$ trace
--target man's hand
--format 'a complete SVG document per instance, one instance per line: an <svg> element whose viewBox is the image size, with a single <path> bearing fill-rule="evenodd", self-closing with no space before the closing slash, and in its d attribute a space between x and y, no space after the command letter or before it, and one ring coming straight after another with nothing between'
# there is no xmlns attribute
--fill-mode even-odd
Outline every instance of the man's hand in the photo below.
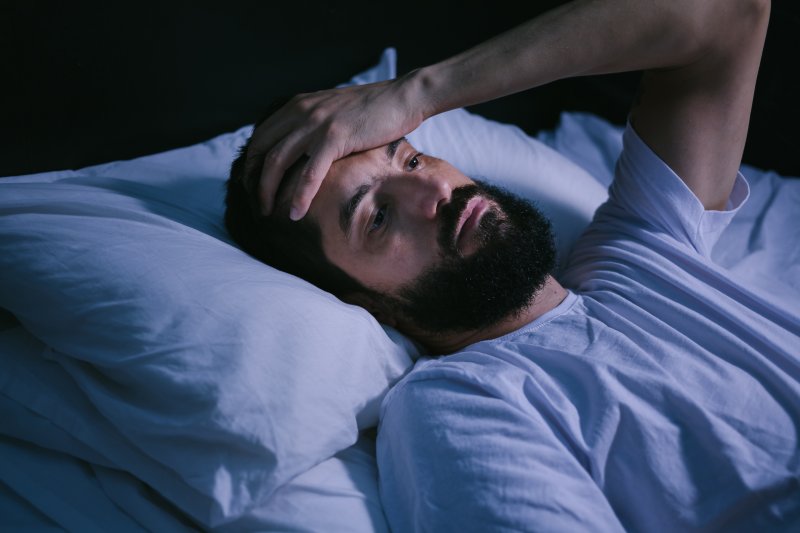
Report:
<svg viewBox="0 0 800 533"><path fill-rule="evenodd" d="M286 170L304 155L310 156L301 172L296 188L291 194L290 218L297 221L304 216L334 161L350 154L383 145L398 139L416 128L424 118L420 103L414 96L410 81L413 76L408 76L396 80L297 95L258 127L254 133L247 154L247 169L260 162L260 156L265 154L263 165L256 191L263 214L271 214L277 200L275 196Z"/></svg>

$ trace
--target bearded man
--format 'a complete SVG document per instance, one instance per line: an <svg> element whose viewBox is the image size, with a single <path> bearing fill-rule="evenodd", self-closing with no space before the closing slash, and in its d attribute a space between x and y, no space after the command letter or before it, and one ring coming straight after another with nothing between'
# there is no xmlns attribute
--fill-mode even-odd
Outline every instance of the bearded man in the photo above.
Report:
<svg viewBox="0 0 800 533"><path fill-rule="evenodd" d="M391 81L297 96L259 125L231 170L226 221L231 234L250 254L368 309L380 320L410 335L438 357L425 358L387 395L382 407L377 449L382 500L391 528L397 531L579 531L798 530L800 516L800 314L776 296L742 284L710 260L710 250L749 194L748 184L739 171L770 6L766 0L587 1L570 2L459 55ZM555 256L549 224L532 205L499 189L472 180L446 162L419 152L403 138L426 117L567 77L644 68L641 93L633 105L610 196L576 246L560 282L550 276Z"/></svg>

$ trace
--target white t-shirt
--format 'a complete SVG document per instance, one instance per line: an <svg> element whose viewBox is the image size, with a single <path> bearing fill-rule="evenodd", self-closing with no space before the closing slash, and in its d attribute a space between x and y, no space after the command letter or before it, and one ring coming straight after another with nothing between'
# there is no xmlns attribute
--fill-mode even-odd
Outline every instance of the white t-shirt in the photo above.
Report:
<svg viewBox="0 0 800 533"><path fill-rule="evenodd" d="M800 527L800 308L794 299L750 288L710 261L710 249L748 195L748 183L739 174L725 212L707 211L675 173L628 127L610 196L575 249L562 281L571 293L558 307L517 331L496 339L480 342L446 358L422 360L384 399L378 436L378 455L382 501L391 527L396 531L694 531L798 531Z"/></svg>

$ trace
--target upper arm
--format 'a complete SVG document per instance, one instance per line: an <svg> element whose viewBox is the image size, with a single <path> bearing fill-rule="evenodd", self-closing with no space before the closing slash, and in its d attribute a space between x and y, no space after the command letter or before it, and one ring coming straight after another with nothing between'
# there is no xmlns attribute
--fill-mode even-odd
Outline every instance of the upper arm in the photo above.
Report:
<svg viewBox="0 0 800 533"><path fill-rule="evenodd" d="M638 134L663 161L669 165L694 193L706 209L723 209L731 192L740 164L746 138L754 90L769 14L769 0L727 2L693 30L698 42L680 65L645 71L639 93L631 112L631 122Z"/></svg>
<svg viewBox="0 0 800 533"><path fill-rule="evenodd" d="M382 500L391 528L401 531L495 531L536 529L562 531L619 531L623 529L604 495L588 473L533 406L522 408L480 385L453 379L438 379L404 385L403 393L386 405L379 432L378 451Z"/></svg>

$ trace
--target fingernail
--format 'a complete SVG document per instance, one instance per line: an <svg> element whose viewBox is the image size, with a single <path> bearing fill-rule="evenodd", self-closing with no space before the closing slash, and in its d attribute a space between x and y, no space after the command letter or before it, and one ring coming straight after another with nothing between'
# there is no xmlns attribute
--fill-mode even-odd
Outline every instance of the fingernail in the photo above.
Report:
<svg viewBox="0 0 800 533"><path fill-rule="evenodd" d="M300 214L300 210L297 207L291 206L289 216L291 220L296 221L300 219L301 218Z"/></svg>

